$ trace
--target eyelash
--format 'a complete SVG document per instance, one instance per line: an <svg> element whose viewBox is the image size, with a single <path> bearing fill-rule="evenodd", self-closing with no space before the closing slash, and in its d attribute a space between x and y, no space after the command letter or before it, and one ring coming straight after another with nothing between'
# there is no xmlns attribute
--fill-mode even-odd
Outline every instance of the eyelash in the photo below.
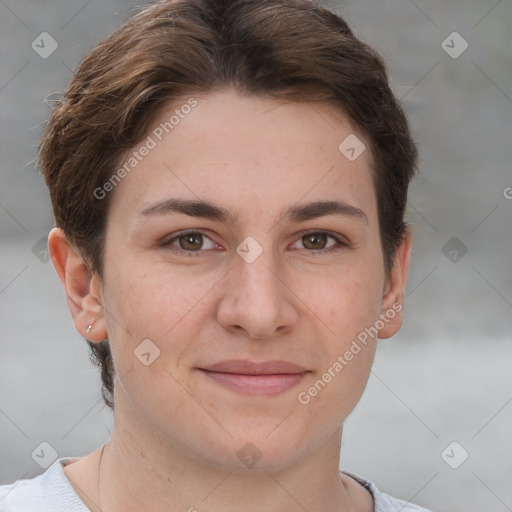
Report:
<svg viewBox="0 0 512 512"><path fill-rule="evenodd" d="M325 249L303 249L310 255L315 256L333 252L350 247L349 243L345 242L339 237L328 231L310 230L299 234L298 241L308 235L318 234L327 235L327 237L335 240L336 244ZM180 255L184 255L187 257L198 257L205 250L189 251L175 247L170 244L184 236L193 234L202 236L209 239L213 242L207 235L197 230L185 230L176 234L171 238L164 241L161 245L163 248L167 249L176 254Z"/></svg>

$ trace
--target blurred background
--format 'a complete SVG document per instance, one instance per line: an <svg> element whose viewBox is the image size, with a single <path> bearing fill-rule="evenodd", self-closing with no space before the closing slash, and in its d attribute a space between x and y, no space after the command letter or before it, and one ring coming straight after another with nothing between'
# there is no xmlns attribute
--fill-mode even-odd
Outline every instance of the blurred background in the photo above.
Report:
<svg viewBox="0 0 512 512"><path fill-rule="evenodd" d="M343 15L361 38L376 47L387 60L393 87L406 110L421 153L421 173L411 187L408 215L416 239L405 304L405 326L394 338L380 342L374 369L363 399L345 425L341 468L372 480L384 491L434 510L459 512L512 511L512 276L510 269L512 250L512 0L348 0L344 2L326 1L325 5ZM126 0L68 0L28 1L0 0L0 156L0 484L44 472L31 456L43 442L50 444L58 457L85 455L107 441L112 423L111 414L101 400L99 374L89 362L86 342L75 331L60 284L46 252L46 236L53 224L49 196L34 163L42 125L50 114L51 93L63 91L81 57L132 13L138 2Z"/></svg>

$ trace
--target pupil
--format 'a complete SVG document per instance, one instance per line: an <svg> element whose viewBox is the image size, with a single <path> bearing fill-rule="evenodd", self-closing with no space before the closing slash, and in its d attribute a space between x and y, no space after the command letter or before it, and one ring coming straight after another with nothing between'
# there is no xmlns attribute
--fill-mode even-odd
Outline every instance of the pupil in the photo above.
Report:
<svg viewBox="0 0 512 512"><path fill-rule="evenodd" d="M200 239L201 235L196 235L192 234L190 235L184 235L180 240L180 244L183 249L190 249L194 250L199 249L201 245L201 241Z"/></svg>
<svg viewBox="0 0 512 512"><path fill-rule="evenodd" d="M326 235L322 234L312 234L306 236L306 239L308 243L312 242L313 248L313 249L317 249L318 247L318 243L319 241L322 246L325 241Z"/></svg>

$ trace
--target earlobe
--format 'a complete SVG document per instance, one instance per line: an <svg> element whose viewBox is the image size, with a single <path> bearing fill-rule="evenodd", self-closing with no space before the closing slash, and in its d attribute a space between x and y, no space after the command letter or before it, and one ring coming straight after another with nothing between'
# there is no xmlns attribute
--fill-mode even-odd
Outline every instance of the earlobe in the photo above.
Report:
<svg viewBox="0 0 512 512"><path fill-rule="evenodd" d="M99 277L91 271L89 267L77 250L73 247L61 228L53 228L50 233L48 239L48 247L51 258L57 273L66 293L66 297L77 331L84 337L92 341L101 341L108 337L107 333L101 290L101 286L98 286Z"/></svg>
<svg viewBox="0 0 512 512"><path fill-rule="evenodd" d="M384 325L379 331L378 337L382 339L389 338L397 333L402 326L403 318L403 309L405 290L409 268L410 257L412 246L412 235L409 228L406 228L403 239L396 251L394 262L385 290L382 302L381 318Z"/></svg>

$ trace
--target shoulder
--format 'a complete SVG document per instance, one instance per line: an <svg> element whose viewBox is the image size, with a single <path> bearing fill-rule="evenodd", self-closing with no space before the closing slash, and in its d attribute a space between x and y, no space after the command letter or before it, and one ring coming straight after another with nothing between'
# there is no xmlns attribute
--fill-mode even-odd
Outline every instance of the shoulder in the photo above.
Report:
<svg viewBox="0 0 512 512"><path fill-rule="evenodd" d="M63 510L75 512L89 512L89 510L80 499L72 487L64 473L62 465L77 460L76 458L62 458L57 460L42 474L34 478L18 480L12 484L0 485L0 512L59 512Z"/></svg>
<svg viewBox="0 0 512 512"><path fill-rule="evenodd" d="M348 472L343 471L342 473L349 476L354 479L370 492L374 501L374 512L432 512L419 506L390 496L380 491L374 483Z"/></svg>

